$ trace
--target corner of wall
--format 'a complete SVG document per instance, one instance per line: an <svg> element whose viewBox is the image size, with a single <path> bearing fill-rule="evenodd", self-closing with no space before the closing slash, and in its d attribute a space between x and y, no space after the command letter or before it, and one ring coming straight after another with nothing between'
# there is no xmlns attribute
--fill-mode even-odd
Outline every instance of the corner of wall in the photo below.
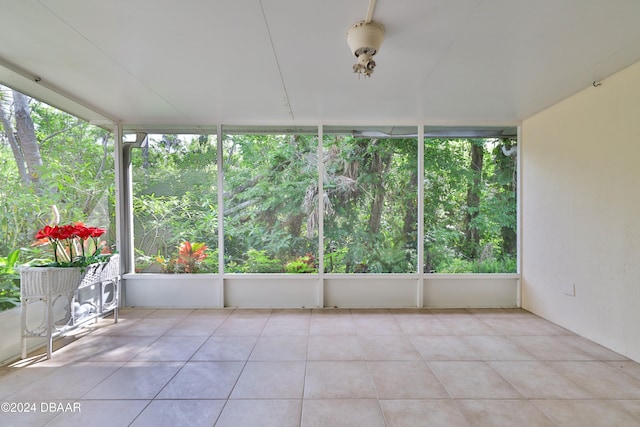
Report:
<svg viewBox="0 0 640 427"><path fill-rule="evenodd" d="M640 193L637 189L640 173L637 161L640 156L640 145L637 141L640 130L640 62L602 81L600 87L591 87L525 120L522 126L522 205L522 299L524 308L626 356L640 361L640 331L632 325L640 324L640 292L637 281L640 271L637 261L640 257Z"/></svg>

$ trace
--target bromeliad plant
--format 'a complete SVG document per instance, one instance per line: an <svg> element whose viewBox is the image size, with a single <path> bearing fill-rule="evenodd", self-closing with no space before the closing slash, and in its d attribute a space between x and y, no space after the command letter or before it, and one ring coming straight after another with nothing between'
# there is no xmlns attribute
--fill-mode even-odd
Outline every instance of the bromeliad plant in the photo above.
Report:
<svg viewBox="0 0 640 427"><path fill-rule="evenodd" d="M36 246L51 245L54 262L47 265L58 267L84 267L93 263L106 261L111 255L104 241L98 239L104 234L106 230L98 227L89 227L80 222L76 222L78 223L59 226L57 225L51 226L47 225L37 232L35 236L36 242L31 246Z"/></svg>
<svg viewBox="0 0 640 427"><path fill-rule="evenodd" d="M179 246L178 255L176 262L176 264L181 265L184 269L184 273L196 273L200 265L207 256L206 252L207 248L206 244L202 242L198 242L190 243L189 241L185 241Z"/></svg>
<svg viewBox="0 0 640 427"><path fill-rule="evenodd" d="M164 272L171 273L198 273L203 262L208 256L206 252L208 248L204 242L194 242L184 241L179 245L177 258L173 258L167 259L159 255L155 257L156 262L162 266Z"/></svg>

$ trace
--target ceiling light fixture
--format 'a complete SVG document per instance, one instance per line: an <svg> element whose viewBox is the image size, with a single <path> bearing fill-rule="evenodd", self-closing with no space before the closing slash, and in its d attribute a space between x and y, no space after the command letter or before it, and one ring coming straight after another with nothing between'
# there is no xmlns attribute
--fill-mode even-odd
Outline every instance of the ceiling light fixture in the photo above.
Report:
<svg viewBox="0 0 640 427"><path fill-rule="evenodd" d="M357 62L353 66L353 71L366 77L370 77L376 65L373 57L378 51L383 40L385 30L383 24L372 21L373 11L375 7L375 0L370 0L370 3L366 19L351 26L347 32L347 42L352 52L357 58Z"/></svg>

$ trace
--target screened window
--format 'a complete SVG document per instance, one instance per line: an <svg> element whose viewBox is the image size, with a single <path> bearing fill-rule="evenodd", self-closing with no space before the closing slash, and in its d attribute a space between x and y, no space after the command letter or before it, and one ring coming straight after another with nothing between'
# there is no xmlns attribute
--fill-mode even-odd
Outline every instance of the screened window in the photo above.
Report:
<svg viewBox="0 0 640 427"><path fill-rule="evenodd" d="M324 265L326 273L409 273L417 271L417 212L418 155L417 128L342 128L326 128L323 141L325 206L324 231Z"/></svg>
<svg viewBox="0 0 640 427"><path fill-rule="evenodd" d="M36 232L46 225L64 225L82 222L88 226L104 228L108 231L101 236L103 251L114 251L115 233L113 137L110 132L4 86L0 86L0 297L0 310L10 308L19 304L19 275L15 267L19 264L31 263L41 265L54 261L52 248L45 239L34 246Z"/></svg>
<svg viewBox="0 0 640 427"><path fill-rule="evenodd" d="M225 273L317 273L318 245L318 210L317 127L308 129L284 130L235 130L231 128L224 128L223 152L225 209L224 214Z"/></svg>
<svg viewBox="0 0 640 427"><path fill-rule="evenodd" d="M224 272L229 273L317 273L322 254L324 273L415 273L421 270L427 273L509 273L517 271L516 168L517 161L514 137L492 138L473 136L426 136L424 142L424 177L419 167L419 141L416 127L328 127L324 127L319 165L317 128L243 128L224 127L221 147L223 171L224 231ZM182 273L218 272L218 214L216 137L207 135L150 135L133 157L136 271ZM424 215L419 217L418 187L422 178ZM418 245L423 245L422 266L418 258ZM418 227L422 220L423 239L419 244ZM323 196L320 204L320 180Z"/></svg>
<svg viewBox="0 0 640 427"><path fill-rule="evenodd" d="M200 135L153 134L148 136L138 149L134 149L132 154L135 266L136 272L193 273L213 273L218 271L217 238L218 219L217 196L217 169L216 136Z"/></svg>
<svg viewBox="0 0 640 427"><path fill-rule="evenodd" d="M425 235L424 244L425 272L438 273L505 273L516 272L517 244L516 221L516 157L515 140L510 138L426 138L424 152L425 175L424 186L424 225Z"/></svg>

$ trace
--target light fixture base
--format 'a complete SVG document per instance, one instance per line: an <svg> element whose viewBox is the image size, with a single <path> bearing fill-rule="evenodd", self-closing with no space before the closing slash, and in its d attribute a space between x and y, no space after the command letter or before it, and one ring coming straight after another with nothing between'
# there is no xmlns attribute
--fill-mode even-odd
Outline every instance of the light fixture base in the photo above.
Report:
<svg viewBox="0 0 640 427"><path fill-rule="evenodd" d="M347 32L347 41L352 53L359 59L353 67L354 72L369 77L375 68L376 64L372 57L377 53L383 40L385 30L383 25L374 21L367 22L361 21L351 26Z"/></svg>

